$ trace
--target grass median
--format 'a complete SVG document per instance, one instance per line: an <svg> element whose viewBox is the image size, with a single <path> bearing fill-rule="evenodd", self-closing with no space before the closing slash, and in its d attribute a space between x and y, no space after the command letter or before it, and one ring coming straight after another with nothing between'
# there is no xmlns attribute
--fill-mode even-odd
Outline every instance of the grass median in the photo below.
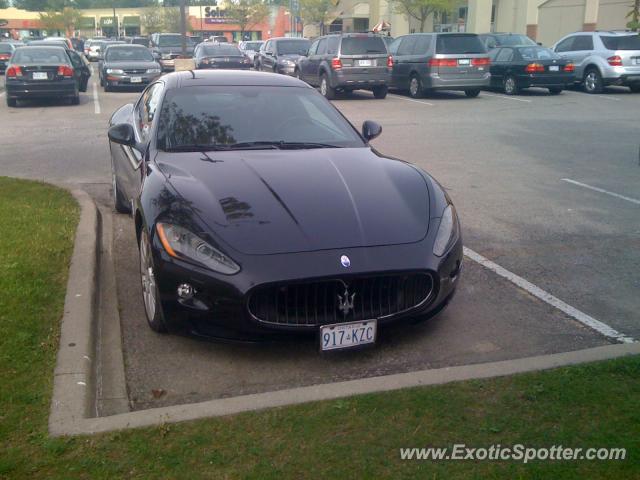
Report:
<svg viewBox="0 0 640 480"><path fill-rule="evenodd" d="M640 358L634 357L537 373L369 395L192 422L91 436L52 439L47 436L47 422L60 320L62 314L67 272L79 211L69 193L44 184L0 178L0 478L257 478L261 479L342 478L555 478L640 478ZM530 447L626 447L626 460L608 461L536 461L526 464L513 461L400 461L400 447L448 447L462 442L471 448L520 444Z"/></svg>

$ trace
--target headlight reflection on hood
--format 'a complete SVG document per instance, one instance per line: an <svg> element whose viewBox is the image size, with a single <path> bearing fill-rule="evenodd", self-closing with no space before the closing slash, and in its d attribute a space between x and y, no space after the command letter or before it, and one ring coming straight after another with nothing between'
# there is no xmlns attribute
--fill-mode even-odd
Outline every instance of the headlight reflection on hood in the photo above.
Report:
<svg viewBox="0 0 640 480"><path fill-rule="evenodd" d="M228 275L231 275L239 272L240 268L232 259L197 236L184 228L174 225L158 223L157 230L160 240L166 252L171 256L179 259L182 257L199 263L216 272Z"/></svg>

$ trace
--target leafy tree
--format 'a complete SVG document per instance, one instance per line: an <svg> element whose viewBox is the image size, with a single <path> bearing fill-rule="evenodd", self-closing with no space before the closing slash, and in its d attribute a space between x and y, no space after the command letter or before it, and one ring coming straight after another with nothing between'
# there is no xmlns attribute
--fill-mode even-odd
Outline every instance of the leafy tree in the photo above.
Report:
<svg viewBox="0 0 640 480"><path fill-rule="evenodd" d="M453 10L454 4L454 0L390 0L391 3L395 12L415 19L420 23L420 32L424 32L425 24L428 17L438 12L445 12Z"/></svg>
<svg viewBox="0 0 640 480"><path fill-rule="evenodd" d="M627 14L626 18L630 18L630 20L627 24L627 27L633 30L640 32L640 0L635 0L631 11Z"/></svg>
<svg viewBox="0 0 640 480"><path fill-rule="evenodd" d="M329 19L329 13L335 4L330 0L300 0L300 15L304 23L308 25L318 25L320 29L320 34L324 34L324 26Z"/></svg>
<svg viewBox="0 0 640 480"><path fill-rule="evenodd" d="M7 0L0 0L0 9L4 9L9 7L10 6Z"/></svg>
<svg viewBox="0 0 640 480"><path fill-rule="evenodd" d="M39 13L40 21L43 27L47 30L63 30L67 37L72 37L74 33L76 25L78 25L82 16L79 10L69 7L65 7L59 12L49 11L45 13Z"/></svg>
<svg viewBox="0 0 640 480"><path fill-rule="evenodd" d="M48 0L14 0L13 5L17 8L32 11L44 11L48 9Z"/></svg>
<svg viewBox="0 0 640 480"><path fill-rule="evenodd" d="M260 0L230 0L225 3L225 14L227 18L240 27L240 32L241 38L244 38L244 34L246 30L251 28L265 19L269 14L269 7Z"/></svg>
<svg viewBox="0 0 640 480"><path fill-rule="evenodd" d="M148 7L141 16L141 25L148 34L158 33L163 31L164 27L164 14L163 9L157 5L153 5L155 6Z"/></svg>

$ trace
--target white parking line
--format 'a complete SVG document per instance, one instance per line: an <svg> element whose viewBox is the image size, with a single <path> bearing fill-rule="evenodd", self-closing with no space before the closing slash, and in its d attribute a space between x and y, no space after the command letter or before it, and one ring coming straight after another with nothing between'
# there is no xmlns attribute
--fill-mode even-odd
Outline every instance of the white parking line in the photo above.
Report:
<svg viewBox="0 0 640 480"><path fill-rule="evenodd" d="M571 306L554 296L515 274L507 270L472 250L464 246L464 255L528 292L535 297L556 308L586 326L596 331L605 336L613 339L621 343L635 343L634 339L621 333L604 323L597 320L583 312Z"/></svg>
<svg viewBox="0 0 640 480"><path fill-rule="evenodd" d="M388 96L394 98L412 102L417 103L423 104L431 106L436 106L432 103L424 101L408 98L401 96L393 94L388 94Z"/></svg>
<svg viewBox="0 0 640 480"><path fill-rule="evenodd" d="M94 107L94 111L96 115L100 114L101 112L98 95L98 91L96 82L92 82L93 88L93 95Z"/></svg>
<svg viewBox="0 0 640 480"><path fill-rule="evenodd" d="M628 201L632 203L640 205L640 200L622 195L612 192L596 187L573 180L567 178L563 178L562 181L569 183L589 189L595 191L602 193L624 200Z"/></svg>
<svg viewBox="0 0 640 480"><path fill-rule="evenodd" d="M494 97L509 100L517 101L521 102L530 103L532 102L532 100L513 97L509 96L497 95L484 92L482 92L481 95L484 96Z"/></svg>

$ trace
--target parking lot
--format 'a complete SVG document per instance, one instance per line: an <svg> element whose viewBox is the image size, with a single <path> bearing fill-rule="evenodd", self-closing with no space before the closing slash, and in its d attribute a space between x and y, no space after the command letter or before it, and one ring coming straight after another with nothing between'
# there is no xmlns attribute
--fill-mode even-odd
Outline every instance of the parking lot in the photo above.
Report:
<svg viewBox="0 0 640 480"><path fill-rule="evenodd" d="M537 89L516 97L487 92L472 100L459 93L440 93L418 101L396 93L381 101L362 91L333 102L357 127L368 118L383 125L383 135L372 143L384 153L413 162L435 176L453 198L462 222L465 247L504 268L502 277L471 258L466 258L461 284L455 299L443 314L426 323L384 331L375 349L321 357L312 341L295 344L229 345L155 334L147 328L140 296L137 253L131 218L112 212L110 196L110 169L106 130L109 115L119 106L138 97L136 92L105 93L92 82L79 107L51 102L29 103L15 110L0 105L0 123L4 136L0 174L80 185L93 195L104 214L113 214L113 250L129 399L133 409L187 402L429 368L477 363L573 350L614 342L583 324L590 317L629 337L640 337L640 301L637 295L640 283L640 177L638 120L640 97L624 88L612 88L600 95L587 95L578 91L566 91L556 97ZM512 283L517 276L563 301L579 313L571 316Z"/></svg>

